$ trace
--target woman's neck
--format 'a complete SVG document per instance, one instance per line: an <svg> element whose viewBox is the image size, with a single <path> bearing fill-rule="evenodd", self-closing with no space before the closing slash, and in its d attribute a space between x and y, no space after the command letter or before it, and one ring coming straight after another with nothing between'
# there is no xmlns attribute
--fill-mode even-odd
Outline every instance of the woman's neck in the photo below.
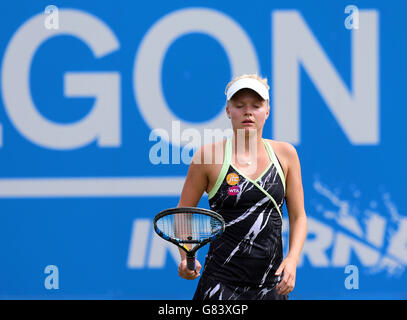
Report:
<svg viewBox="0 0 407 320"><path fill-rule="evenodd" d="M252 161L257 158L258 151L260 151L263 144L262 134L254 130L243 132L236 132L235 130L232 140L232 146L233 154L243 159L250 159L246 161Z"/></svg>

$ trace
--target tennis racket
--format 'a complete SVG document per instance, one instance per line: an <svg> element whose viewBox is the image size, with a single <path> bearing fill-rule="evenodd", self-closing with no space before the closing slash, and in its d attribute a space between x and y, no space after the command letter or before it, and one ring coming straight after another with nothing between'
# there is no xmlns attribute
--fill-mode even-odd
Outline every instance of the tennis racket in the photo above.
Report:
<svg viewBox="0 0 407 320"><path fill-rule="evenodd" d="M211 210L193 207L178 207L164 210L156 215L153 223L155 232L164 239L176 245L186 252L188 270L195 270L195 257L197 250L212 241L218 238L223 232L225 227L225 223L221 215Z"/></svg>

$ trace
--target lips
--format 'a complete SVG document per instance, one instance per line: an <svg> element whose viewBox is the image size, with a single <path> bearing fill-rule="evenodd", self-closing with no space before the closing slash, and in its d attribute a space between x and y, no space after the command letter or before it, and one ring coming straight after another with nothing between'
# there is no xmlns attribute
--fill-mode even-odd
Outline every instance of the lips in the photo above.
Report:
<svg viewBox="0 0 407 320"><path fill-rule="evenodd" d="M254 123L254 121L250 120L245 120L241 123L248 123L246 124Z"/></svg>

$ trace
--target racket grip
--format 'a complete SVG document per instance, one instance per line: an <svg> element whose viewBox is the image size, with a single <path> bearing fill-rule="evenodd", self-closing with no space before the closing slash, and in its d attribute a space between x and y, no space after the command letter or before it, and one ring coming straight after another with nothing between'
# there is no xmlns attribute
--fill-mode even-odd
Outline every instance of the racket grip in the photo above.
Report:
<svg viewBox="0 0 407 320"><path fill-rule="evenodd" d="M187 268L190 270L195 270L196 267L195 262L195 256L189 257L187 255Z"/></svg>

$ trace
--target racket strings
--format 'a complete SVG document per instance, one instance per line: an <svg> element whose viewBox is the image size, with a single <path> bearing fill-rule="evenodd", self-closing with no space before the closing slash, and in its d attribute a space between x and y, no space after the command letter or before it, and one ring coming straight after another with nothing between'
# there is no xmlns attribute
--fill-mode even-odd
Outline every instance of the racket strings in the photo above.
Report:
<svg viewBox="0 0 407 320"><path fill-rule="evenodd" d="M181 242L191 242L189 241L199 242L205 240L218 233L222 227L222 223L217 219L207 215L194 213L174 213L176 214L167 215L161 218L157 222L157 227L165 234L171 238L177 239Z"/></svg>

